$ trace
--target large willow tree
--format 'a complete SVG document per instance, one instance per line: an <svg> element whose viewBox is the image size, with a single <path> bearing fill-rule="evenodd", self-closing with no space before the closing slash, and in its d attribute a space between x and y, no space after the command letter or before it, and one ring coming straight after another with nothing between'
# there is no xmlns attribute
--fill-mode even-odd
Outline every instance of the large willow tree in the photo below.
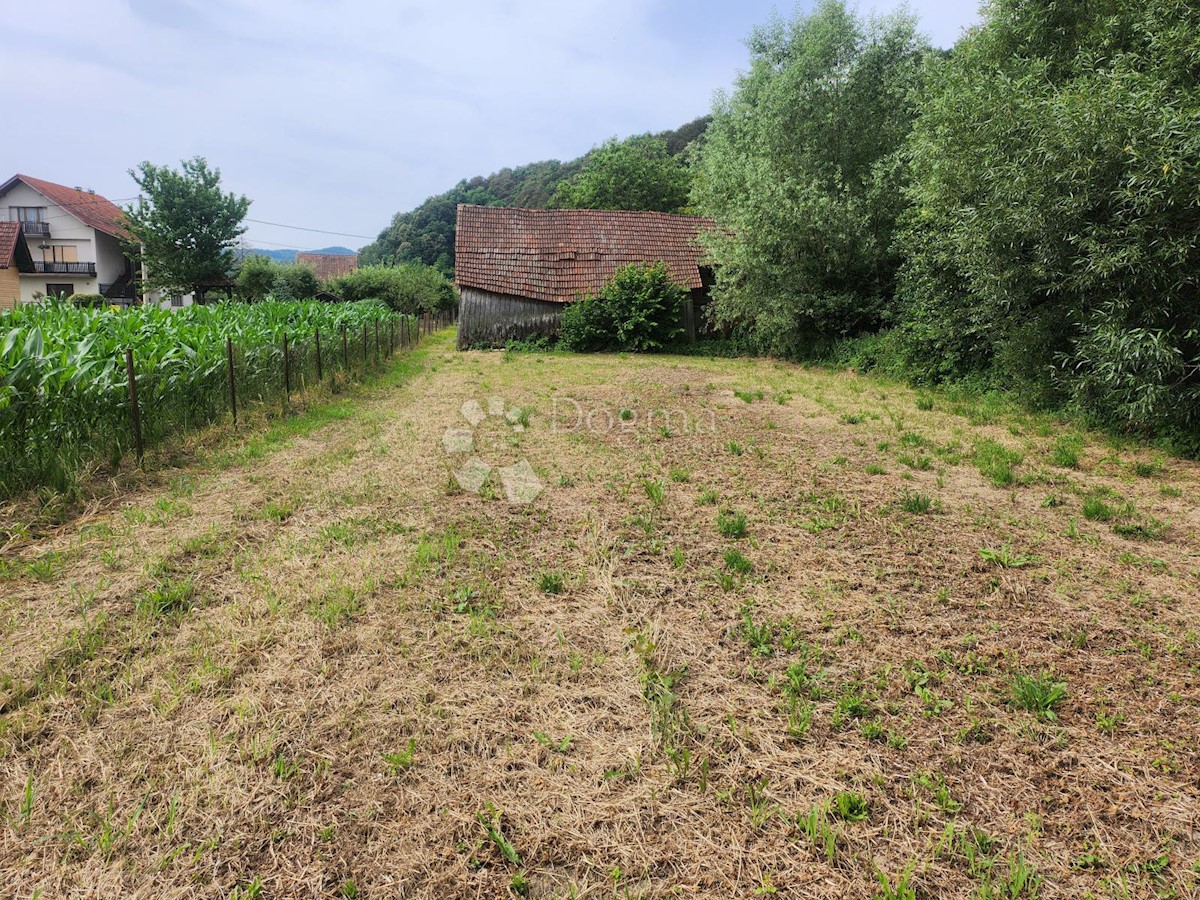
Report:
<svg viewBox="0 0 1200 900"><path fill-rule="evenodd" d="M930 378L957 377L978 371L1057 400L1065 396L1103 419L1145 429L1172 429L1200 450L1200 7L1188 0L995 0L985 10L984 23L933 69L911 143L913 216L901 242L908 261L901 291L910 308L904 331L911 364Z"/></svg>
<svg viewBox="0 0 1200 900"><path fill-rule="evenodd" d="M908 15L863 21L837 0L823 0L811 14L785 21L777 17L749 37L750 65L729 95L718 95L705 141L695 161L693 201L699 211L714 218L724 229L709 238L718 273L713 311L719 324L747 326L761 350L791 355L808 352L813 342L878 328L891 304L899 260L893 248L896 222L905 202L901 189L904 171L900 154L914 117L913 98L929 48Z"/></svg>

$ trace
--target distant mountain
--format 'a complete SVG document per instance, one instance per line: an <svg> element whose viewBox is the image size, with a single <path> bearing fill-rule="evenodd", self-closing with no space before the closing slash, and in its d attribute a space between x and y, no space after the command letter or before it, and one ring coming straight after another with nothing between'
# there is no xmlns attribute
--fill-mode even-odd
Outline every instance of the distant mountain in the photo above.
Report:
<svg viewBox="0 0 1200 900"><path fill-rule="evenodd" d="M333 255L354 255L357 251L341 246L334 246L312 251L300 251L293 249L267 249L250 247L238 252L238 258L247 255L258 255L267 257L281 263L290 263L295 261L298 252L312 252Z"/></svg>

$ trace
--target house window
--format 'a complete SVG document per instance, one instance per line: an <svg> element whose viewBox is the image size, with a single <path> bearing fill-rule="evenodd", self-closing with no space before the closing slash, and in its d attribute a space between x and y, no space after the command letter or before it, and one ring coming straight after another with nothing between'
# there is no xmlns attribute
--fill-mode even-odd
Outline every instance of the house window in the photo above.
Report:
<svg viewBox="0 0 1200 900"><path fill-rule="evenodd" d="M39 207L14 207L9 207L10 213L10 221L23 222L34 222L39 223L44 221L45 208Z"/></svg>
<svg viewBox="0 0 1200 900"><path fill-rule="evenodd" d="M171 296L170 302L172 307L182 307L183 303L183 298L181 294L175 294Z"/></svg>
<svg viewBox="0 0 1200 900"><path fill-rule="evenodd" d="M78 262L77 249L77 245L53 245L43 248L43 257L45 262L70 263Z"/></svg>
<svg viewBox="0 0 1200 900"><path fill-rule="evenodd" d="M75 285L69 283L65 284L58 284L48 283L46 286L46 296L62 298L72 296L75 292Z"/></svg>

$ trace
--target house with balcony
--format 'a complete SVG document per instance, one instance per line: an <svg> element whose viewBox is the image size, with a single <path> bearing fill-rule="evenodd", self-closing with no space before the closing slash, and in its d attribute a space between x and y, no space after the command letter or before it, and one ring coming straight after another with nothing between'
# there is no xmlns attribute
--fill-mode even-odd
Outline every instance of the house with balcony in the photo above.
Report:
<svg viewBox="0 0 1200 900"><path fill-rule="evenodd" d="M10 233L14 222L19 228L18 241L23 242L28 253L13 254L25 262L18 269L19 303L35 302L40 296L68 296L72 294L101 294L121 304L135 301L134 272L120 245L131 238L123 226L124 214L116 205L95 192L18 174L0 184L0 224L7 222Z"/></svg>

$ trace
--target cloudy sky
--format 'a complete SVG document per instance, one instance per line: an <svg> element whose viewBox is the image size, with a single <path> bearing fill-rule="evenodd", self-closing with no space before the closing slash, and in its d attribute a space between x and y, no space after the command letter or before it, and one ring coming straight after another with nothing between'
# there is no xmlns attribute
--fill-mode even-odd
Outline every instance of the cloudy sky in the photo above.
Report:
<svg viewBox="0 0 1200 900"><path fill-rule="evenodd" d="M52 14L11 17L0 32L0 56L17 89L9 92L7 122L24 124L0 146L0 180L16 172L95 190L117 201L137 194L126 171L144 159L166 165L199 154L221 169L225 187L252 198L251 219L346 234L326 235L251 222L247 238L258 245L312 248L336 244L358 247L376 234L396 211L406 210L464 178L545 158L572 159L608 137L673 128L707 112L715 89L728 87L748 59L742 40L776 11L789 16L797 7L789 0L340 0L59 0ZM914 0L908 4L936 44L947 47L977 17L975 0ZM892 10L900 0L860 0L862 12Z"/></svg>

